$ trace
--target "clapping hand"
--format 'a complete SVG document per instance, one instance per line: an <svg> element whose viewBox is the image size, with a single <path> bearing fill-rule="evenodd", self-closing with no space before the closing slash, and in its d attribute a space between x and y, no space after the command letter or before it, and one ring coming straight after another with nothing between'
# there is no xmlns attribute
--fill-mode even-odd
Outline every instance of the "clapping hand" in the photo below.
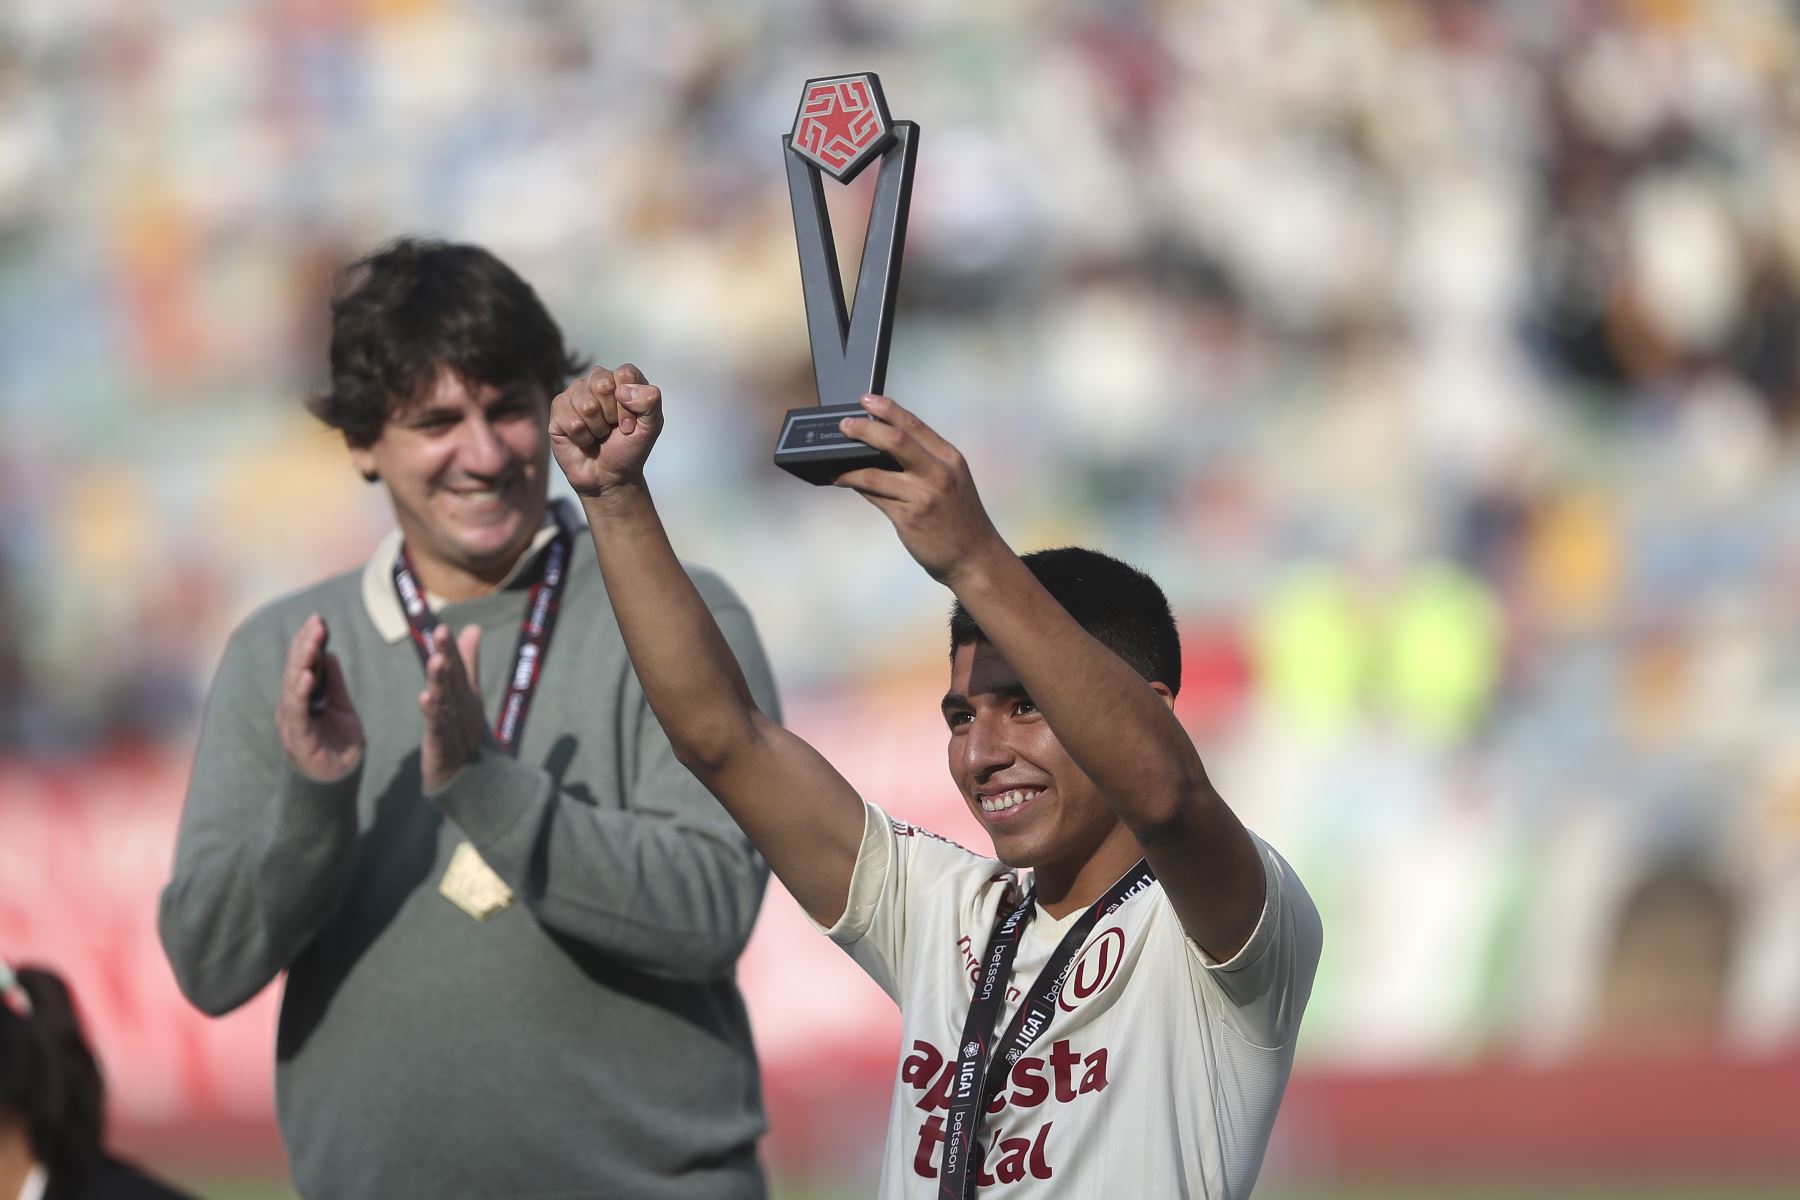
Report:
<svg viewBox="0 0 1800 1200"><path fill-rule="evenodd" d="M291 641L276 709L276 728L291 763L303 775L317 782L333 782L349 775L360 763L364 747L364 728L348 693L337 656L324 652L327 639L327 625L319 615L311 614ZM314 713L312 700L323 672L324 706Z"/></svg>
<svg viewBox="0 0 1800 1200"><path fill-rule="evenodd" d="M425 720L420 752L421 778L426 791L436 791L448 782L475 752L488 732L482 705L477 664L481 627L470 624L453 637L448 626L439 624L432 634L432 649L425 666L426 686L418 698Z"/></svg>

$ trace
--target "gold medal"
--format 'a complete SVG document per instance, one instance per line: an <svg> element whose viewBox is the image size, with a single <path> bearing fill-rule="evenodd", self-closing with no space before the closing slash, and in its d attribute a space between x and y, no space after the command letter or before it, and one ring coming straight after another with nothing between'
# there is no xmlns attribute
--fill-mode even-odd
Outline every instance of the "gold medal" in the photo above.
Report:
<svg viewBox="0 0 1800 1200"><path fill-rule="evenodd" d="M438 892L478 922L483 922L511 905L514 895L506 882L494 872L471 843L465 841L456 848L439 886Z"/></svg>

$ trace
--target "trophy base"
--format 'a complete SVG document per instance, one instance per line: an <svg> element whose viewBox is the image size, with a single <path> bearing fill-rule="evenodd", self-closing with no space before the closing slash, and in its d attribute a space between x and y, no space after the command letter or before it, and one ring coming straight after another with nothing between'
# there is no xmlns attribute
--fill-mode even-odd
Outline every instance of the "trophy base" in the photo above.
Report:
<svg viewBox="0 0 1800 1200"><path fill-rule="evenodd" d="M775 465L814 485L827 485L846 471L868 467L900 471L900 465L889 455L846 436L838 426L845 417L872 419L859 404L809 406L790 410L786 413L773 457Z"/></svg>

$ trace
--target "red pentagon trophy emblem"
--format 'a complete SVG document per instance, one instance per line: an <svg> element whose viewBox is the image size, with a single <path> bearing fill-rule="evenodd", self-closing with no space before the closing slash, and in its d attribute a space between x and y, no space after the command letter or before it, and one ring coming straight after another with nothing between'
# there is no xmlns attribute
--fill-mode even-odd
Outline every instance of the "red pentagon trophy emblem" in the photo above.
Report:
<svg viewBox="0 0 1800 1200"><path fill-rule="evenodd" d="M892 124L877 78L872 72L807 80L790 140L790 149L840 182L848 183L893 140Z"/></svg>

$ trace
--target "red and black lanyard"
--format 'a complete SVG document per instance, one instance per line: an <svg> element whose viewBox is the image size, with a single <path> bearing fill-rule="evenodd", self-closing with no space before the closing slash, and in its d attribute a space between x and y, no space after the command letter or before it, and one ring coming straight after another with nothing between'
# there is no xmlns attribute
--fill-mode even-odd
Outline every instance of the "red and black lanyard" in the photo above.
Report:
<svg viewBox="0 0 1800 1200"><path fill-rule="evenodd" d="M963 1029L939 1175L939 1200L967 1200L978 1168L977 1134L980 1121L1003 1086L1010 1070L1048 1026L1076 956L1095 924L1156 880L1146 860L1142 859L1113 884L1065 934L1036 978L1003 1036L995 1044L992 1059L1004 1064L998 1072L990 1072L989 1044L1019 942L1035 911L1035 888L1014 909L1000 909Z"/></svg>
<svg viewBox="0 0 1800 1200"><path fill-rule="evenodd" d="M571 528L559 503L552 508L559 530L542 557L536 578L531 586L512 667L494 728L495 739L506 753L517 755L517 742L537 687L560 606L573 541ZM427 662L432 651L434 630L438 624L413 570L409 553L402 543L393 568L393 584L421 663Z"/></svg>

